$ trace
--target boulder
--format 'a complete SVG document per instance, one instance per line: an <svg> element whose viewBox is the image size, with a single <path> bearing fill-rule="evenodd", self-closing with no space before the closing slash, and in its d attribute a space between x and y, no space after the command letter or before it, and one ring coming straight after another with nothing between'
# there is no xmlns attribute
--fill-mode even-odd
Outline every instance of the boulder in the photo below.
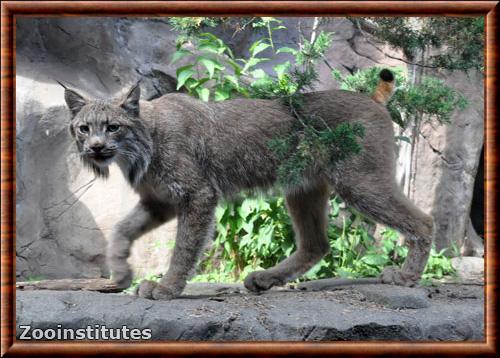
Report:
<svg viewBox="0 0 500 358"><path fill-rule="evenodd" d="M484 259L481 257L468 257L464 256L462 257L455 257L450 260L454 269L455 269L458 276L461 280L465 281L482 282L484 279Z"/></svg>

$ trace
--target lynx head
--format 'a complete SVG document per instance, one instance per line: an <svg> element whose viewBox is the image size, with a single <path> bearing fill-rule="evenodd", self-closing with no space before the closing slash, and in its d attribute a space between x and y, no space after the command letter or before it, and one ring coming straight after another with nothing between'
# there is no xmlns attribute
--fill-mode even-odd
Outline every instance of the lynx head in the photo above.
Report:
<svg viewBox="0 0 500 358"><path fill-rule="evenodd" d="M70 133L75 140L83 163L95 172L96 176L107 177L109 173L108 166L115 161L120 167L133 187L140 181L147 169L151 160L152 150L152 141L148 130L141 119L139 108L140 88L137 84L129 90L124 98L117 100L89 100L76 92L65 87L65 100L71 114Z"/></svg>

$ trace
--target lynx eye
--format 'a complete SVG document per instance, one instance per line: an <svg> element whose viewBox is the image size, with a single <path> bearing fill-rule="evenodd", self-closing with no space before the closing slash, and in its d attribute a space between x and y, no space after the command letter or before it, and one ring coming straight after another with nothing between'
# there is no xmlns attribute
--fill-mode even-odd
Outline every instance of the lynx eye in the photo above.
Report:
<svg viewBox="0 0 500 358"><path fill-rule="evenodd" d="M108 125L106 129L109 132L114 132L118 131L119 127L120 127L119 125L115 125L111 124L112 125Z"/></svg>
<svg viewBox="0 0 500 358"><path fill-rule="evenodd" d="M88 134L89 132L89 126L87 125L83 125L79 126L79 131L84 134Z"/></svg>

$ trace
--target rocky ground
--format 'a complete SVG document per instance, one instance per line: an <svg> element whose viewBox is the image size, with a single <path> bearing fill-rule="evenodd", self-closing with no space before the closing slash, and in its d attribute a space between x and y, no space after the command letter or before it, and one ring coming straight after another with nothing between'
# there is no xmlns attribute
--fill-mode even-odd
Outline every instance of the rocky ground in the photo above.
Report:
<svg viewBox="0 0 500 358"><path fill-rule="evenodd" d="M34 328L56 328L58 324L65 328L79 328L97 324L109 327L150 328L154 340L280 340L303 341L347 340L382 340L455 341L484 339L484 287L480 285L443 284L437 287L405 288L379 284L350 286L339 289L321 288L314 284L274 290L258 295L248 293L241 285L213 284L190 284L181 298L170 301L152 301L125 294L108 294L84 291L17 290L17 325L30 325Z"/></svg>

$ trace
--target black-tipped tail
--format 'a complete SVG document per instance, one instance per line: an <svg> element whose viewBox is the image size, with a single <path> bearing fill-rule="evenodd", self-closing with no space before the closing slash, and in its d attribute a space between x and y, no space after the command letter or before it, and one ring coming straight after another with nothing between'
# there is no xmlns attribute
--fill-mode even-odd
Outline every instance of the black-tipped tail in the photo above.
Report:
<svg viewBox="0 0 500 358"><path fill-rule="evenodd" d="M390 82L394 81L394 75L391 70L386 69L382 69L379 75L382 80L386 82Z"/></svg>
<svg viewBox="0 0 500 358"><path fill-rule="evenodd" d="M379 75L380 79L372 97L375 101L385 106L390 99L393 93L395 84L394 78L394 74L389 69L382 69Z"/></svg>

